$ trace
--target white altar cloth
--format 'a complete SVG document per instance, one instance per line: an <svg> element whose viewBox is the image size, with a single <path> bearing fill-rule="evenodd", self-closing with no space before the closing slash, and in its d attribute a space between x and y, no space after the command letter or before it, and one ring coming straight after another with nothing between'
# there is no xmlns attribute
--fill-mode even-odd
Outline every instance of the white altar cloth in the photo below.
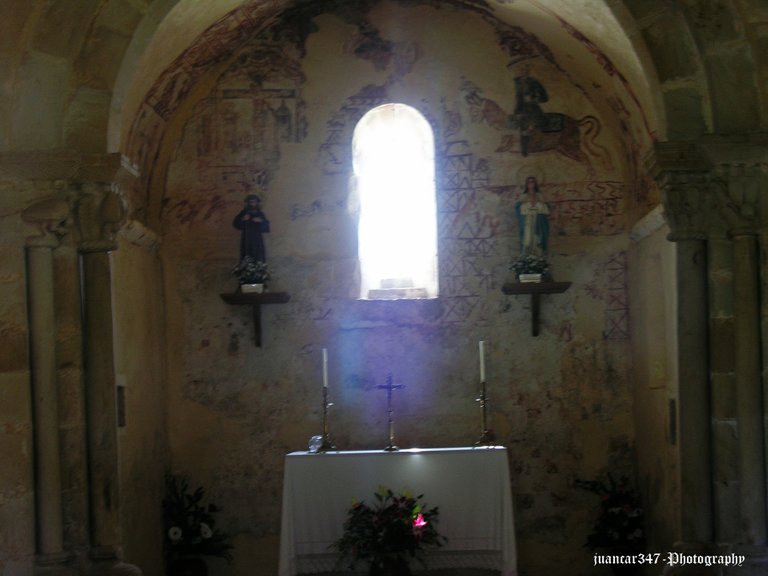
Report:
<svg viewBox="0 0 768 576"><path fill-rule="evenodd" d="M449 539L446 546L426 554L429 569L456 566L497 569L504 576L516 576L516 549L507 452L504 447L459 448L387 451L353 451L320 453L294 452L285 456L279 576L334 570L337 555L330 545L342 535L344 521L354 499L372 504L378 487L384 486L396 492L408 491L414 496L424 494L424 502L428 507L439 506L438 531Z"/></svg>

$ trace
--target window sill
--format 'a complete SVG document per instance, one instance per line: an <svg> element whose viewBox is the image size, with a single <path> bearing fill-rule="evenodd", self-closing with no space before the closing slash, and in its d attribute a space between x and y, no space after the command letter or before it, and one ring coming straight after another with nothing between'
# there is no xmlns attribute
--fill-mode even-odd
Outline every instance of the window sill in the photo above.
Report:
<svg viewBox="0 0 768 576"><path fill-rule="evenodd" d="M383 288L369 290L367 298L363 298L363 300L398 300L405 299L409 300L426 299L430 298L428 295L426 288Z"/></svg>

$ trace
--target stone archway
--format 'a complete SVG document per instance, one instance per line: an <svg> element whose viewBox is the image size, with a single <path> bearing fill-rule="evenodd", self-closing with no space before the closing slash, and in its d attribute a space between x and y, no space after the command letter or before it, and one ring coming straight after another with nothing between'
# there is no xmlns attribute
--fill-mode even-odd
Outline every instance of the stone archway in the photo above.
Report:
<svg viewBox="0 0 768 576"><path fill-rule="evenodd" d="M44 197L53 196L56 211L79 185L109 187L117 177L104 178L97 165L114 163L115 156L103 153L121 150L139 172L126 178L121 193L131 209L129 224L121 230L122 253L117 264L121 275L143 277L133 288L152 285L149 301L163 290L154 257L161 220L161 202L169 151L189 117L189 109L205 95L242 40L263 29L295 4L288 2L216 2L199 9L199 3L173 0L148 4L105 1L87 5L77 2L58 4L38 0L13 11L3 55L6 92L0 114L2 124L0 174L15 198L8 203L17 229L21 211ZM604 2L545 4L522 0L518 2L489 2L484 16L514 25L514 15L540 38L556 38L590 58L579 58L572 71L575 78L599 78L595 92L624 90L624 98L606 99L601 105L617 117L615 127L642 144L626 152L637 161L627 181L649 180L641 158L653 140L695 142L710 164L706 187L728 183L729 208L760 214L762 208L751 203L747 174L765 167L766 103L760 80L765 78L765 51L759 49L766 19L757 11L730 2L653 6L645 2L611 3L614 18L608 38L621 31L621 43L606 50L598 19L580 17L582 13L608 13ZM735 270L721 262L750 251L760 230L759 219L746 226L716 224L707 241L718 262L716 283ZM25 296L15 288L9 296L9 340L18 344L8 349L23 351L26 338ZM78 298L71 290L65 293L67 321L63 335L65 357L77 365L77 355L71 353ZM710 308L713 339L727 349L735 315L718 316L719 308ZM69 257L77 251L71 238L63 241L64 280L77 277ZM24 258L10 257L5 278L25 278ZM23 481L13 502L28 510L32 487ZM462 142L452 142L450 160L458 166L469 157ZM717 439L728 445L728 415L715 423ZM723 482L716 488L725 492L713 512L724 517L730 497ZM147 327L127 326L125 309L120 317L123 340ZM14 357L6 376L15 382L26 368ZM727 381L735 370L726 362L713 369L714 376ZM477 2L450 2L446 8L476 12ZM16 560L29 554L29 544L7 546ZM752 494L760 490L760 471L749 469ZM648 114L645 120L626 117L626 110L635 106ZM748 355L737 372L755 371L754 354ZM23 252L24 239L11 233L9 242L17 252ZM633 61L629 67L618 47L632 46ZM75 156L33 153L61 149L72 150ZM516 50L518 35L504 37L509 51ZM480 170L475 186L486 190L486 173ZM156 373L163 364L158 351L150 364ZM139 470L134 453L128 454L128 470ZM673 161L666 172L691 172ZM81 171L82 165L96 165L96 177ZM754 306L738 314L741 323L755 312ZM26 411L21 404L12 413L24 422ZM733 246L725 236L724 228L738 234ZM741 480L740 473L729 468L728 482ZM741 446L743 460L754 456L754 450ZM73 379L77 369L66 367L63 379ZM158 309L148 306L146 317L159 316ZM727 537L740 538L738 529L731 527ZM468 313L458 305L451 310L458 316ZM754 394L754 377L743 381ZM149 238L143 252L132 247ZM674 214L675 202L665 199L670 214ZM131 363L121 356L118 371ZM741 338L740 350L754 352ZM633 101L625 86L638 90ZM75 497L65 505L78 510ZM749 421L754 433L756 418L752 412ZM495 187L493 194L504 194L503 187ZM715 283L710 290L729 290ZM738 273L753 276L751 267ZM139 374L149 381L158 376ZM65 438L76 443L76 434Z"/></svg>

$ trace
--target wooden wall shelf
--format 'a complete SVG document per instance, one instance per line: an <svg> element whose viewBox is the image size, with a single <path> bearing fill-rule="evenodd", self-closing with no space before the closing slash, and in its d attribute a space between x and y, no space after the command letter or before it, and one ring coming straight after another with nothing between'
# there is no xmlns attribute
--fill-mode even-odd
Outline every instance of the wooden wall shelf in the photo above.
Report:
<svg viewBox="0 0 768 576"><path fill-rule="evenodd" d="M540 296L543 294L555 294L564 292L571 286L571 282L558 282L551 281L547 282L515 282L505 283L502 287L502 292L509 295L531 294L532 320L532 336L538 336L539 332L540 316Z"/></svg>
<svg viewBox="0 0 768 576"><path fill-rule="evenodd" d="M266 304L276 304L285 303L290 300L290 295L284 292L243 293L237 292L219 295L226 303L234 305L251 305L253 309L254 328L255 332L254 337L255 343L257 347L261 347L262 340L261 335L261 305Z"/></svg>

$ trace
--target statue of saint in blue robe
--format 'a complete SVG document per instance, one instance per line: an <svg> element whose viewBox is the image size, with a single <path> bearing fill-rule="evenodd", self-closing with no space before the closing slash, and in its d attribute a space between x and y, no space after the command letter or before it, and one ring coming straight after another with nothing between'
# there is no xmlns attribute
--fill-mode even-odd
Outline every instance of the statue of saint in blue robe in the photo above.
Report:
<svg viewBox="0 0 768 576"><path fill-rule="evenodd" d="M526 182L526 189L523 193L521 200L516 203L515 210L518 222L521 254L528 254L540 256L546 256L548 250L549 220L550 209L548 204L538 199L539 188L535 177L527 177Z"/></svg>

